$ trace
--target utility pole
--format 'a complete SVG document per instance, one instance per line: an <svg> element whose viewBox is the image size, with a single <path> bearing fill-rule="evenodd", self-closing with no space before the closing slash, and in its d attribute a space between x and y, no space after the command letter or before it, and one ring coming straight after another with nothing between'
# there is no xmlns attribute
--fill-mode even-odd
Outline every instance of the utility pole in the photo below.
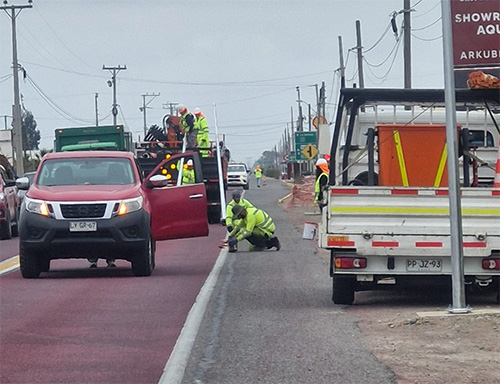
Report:
<svg viewBox="0 0 500 384"><path fill-rule="evenodd" d="M12 39L13 61L14 102L12 113L13 117L12 144L15 161L15 167L17 175L21 176L24 172L23 151L23 146L22 127L20 101L19 82L18 72L20 67L18 63L17 52L16 20L17 17L24 8L32 8L32 0L28 0L28 5L7 5L7 0L4 0L3 4L0 8L4 10L11 19L12 23Z"/></svg>
<svg viewBox="0 0 500 384"><path fill-rule="evenodd" d="M361 30L360 21L356 19L356 26L357 44L357 48L356 46L357 52L358 70L359 88L364 88L364 84L363 63L362 49L361 36Z"/></svg>
<svg viewBox="0 0 500 384"><path fill-rule="evenodd" d="M95 122L97 128L99 126L98 111L98 93L95 93Z"/></svg>
<svg viewBox="0 0 500 384"><path fill-rule="evenodd" d="M127 68L125 64L125 66L109 67L103 65L102 69L105 70L109 70L112 75L112 79L107 82L109 87L113 87L113 105L112 109L113 119L113 123L116 127L117 123L117 115L118 113L116 97L116 77L117 73L121 70L126 70Z"/></svg>
<svg viewBox="0 0 500 384"><path fill-rule="evenodd" d="M296 85L296 89L298 94L298 99L297 99L299 115L298 119L297 131L303 131L303 117L301 104L300 91L300 87Z"/></svg>
<svg viewBox="0 0 500 384"><path fill-rule="evenodd" d="M144 137L146 137L147 131L147 126L146 111L150 102L160 95L160 93L153 93L151 94L147 93L141 95L143 99L143 106L138 109L143 112L144 126ZM152 100L151 98L147 104L146 102L146 97L152 97Z"/></svg>
<svg viewBox="0 0 500 384"><path fill-rule="evenodd" d="M174 107L180 103L174 102L168 102L163 104L163 108L166 109L168 108L170 110L170 114L171 116L174 115Z"/></svg>
<svg viewBox="0 0 500 384"><path fill-rule="evenodd" d="M340 66L340 70L341 88L344 88L345 86L345 70L344 63L343 50L342 37L340 36L338 36L339 48Z"/></svg>
<svg viewBox="0 0 500 384"><path fill-rule="evenodd" d="M410 0L404 0L404 23L403 27L404 33L404 89L412 89L411 78L411 18L410 11L411 13L410 4Z"/></svg>

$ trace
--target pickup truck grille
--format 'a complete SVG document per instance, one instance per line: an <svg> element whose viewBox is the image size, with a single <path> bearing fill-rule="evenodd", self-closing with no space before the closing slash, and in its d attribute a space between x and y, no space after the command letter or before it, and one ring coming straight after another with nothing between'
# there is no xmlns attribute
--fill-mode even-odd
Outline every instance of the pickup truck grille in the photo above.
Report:
<svg viewBox="0 0 500 384"><path fill-rule="evenodd" d="M60 208L62 214L64 218L100 218L104 216L106 208L106 204L61 204Z"/></svg>

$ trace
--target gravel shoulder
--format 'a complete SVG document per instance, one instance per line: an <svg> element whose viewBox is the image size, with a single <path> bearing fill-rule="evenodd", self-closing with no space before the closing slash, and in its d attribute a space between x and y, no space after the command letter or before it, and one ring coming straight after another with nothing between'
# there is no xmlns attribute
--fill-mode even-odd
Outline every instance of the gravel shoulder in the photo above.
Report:
<svg viewBox="0 0 500 384"><path fill-rule="evenodd" d="M495 303L495 293L488 295L471 295L467 297L467 303L473 310L469 315L448 314L447 309L451 301L449 292L424 288L404 291L378 291L357 293L354 305L345 307L346 311L360 318L358 325L375 357L390 368L396 374L398 383L500 383L500 306ZM318 210L310 200L290 197L281 202L283 209L287 211L292 222L301 232L305 222L319 222L320 215L313 213ZM328 259L330 254L326 251L318 249L318 257Z"/></svg>

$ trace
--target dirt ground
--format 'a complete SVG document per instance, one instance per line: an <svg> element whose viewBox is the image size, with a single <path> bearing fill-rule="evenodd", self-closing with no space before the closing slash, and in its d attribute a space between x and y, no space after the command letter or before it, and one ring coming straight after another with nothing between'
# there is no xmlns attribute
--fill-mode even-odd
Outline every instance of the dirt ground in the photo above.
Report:
<svg viewBox="0 0 500 384"><path fill-rule="evenodd" d="M500 308L496 303L496 292L486 295L473 294L467 297L467 305L471 306L472 312L468 314L449 314L447 309L452 301L449 291L445 293L424 289L417 289L412 291L383 291L357 292L354 305L346 307L347 311L359 318L359 327L366 336L366 342L376 357L394 371L400 384L419 383L450 383L459 384L480 383L491 384L500 383ZM302 232L305 221L317 222L321 219L311 199L296 191L294 195L280 202L298 229ZM318 256L328 260L329 256L327 251L318 249Z"/></svg>

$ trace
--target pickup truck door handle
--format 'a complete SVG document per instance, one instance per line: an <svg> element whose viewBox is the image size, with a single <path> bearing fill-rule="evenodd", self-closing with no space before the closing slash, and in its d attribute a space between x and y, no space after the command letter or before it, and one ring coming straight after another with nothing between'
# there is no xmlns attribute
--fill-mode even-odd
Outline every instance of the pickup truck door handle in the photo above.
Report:
<svg viewBox="0 0 500 384"><path fill-rule="evenodd" d="M191 195L190 194L189 199L198 199L203 197L203 194L193 194L195 195Z"/></svg>

